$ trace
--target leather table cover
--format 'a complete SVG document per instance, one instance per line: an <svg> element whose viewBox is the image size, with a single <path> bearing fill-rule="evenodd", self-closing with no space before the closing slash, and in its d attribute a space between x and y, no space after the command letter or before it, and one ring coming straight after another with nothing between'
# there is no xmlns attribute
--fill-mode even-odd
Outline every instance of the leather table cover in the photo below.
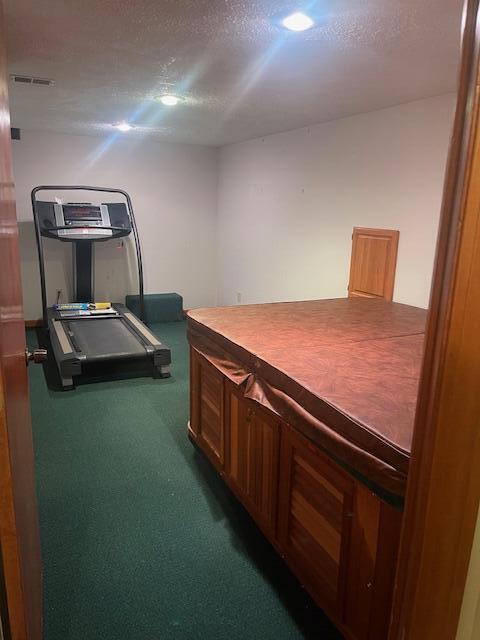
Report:
<svg viewBox="0 0 480 640"><path fill-rule="evenodd" d="M377 299L352 298L201 309L188 311L188 332L190 344L231 380L243 388L244 395L272 410L343 464L381 489L398 496L404 496L409 461L427 312L423 309Z"/></svg>

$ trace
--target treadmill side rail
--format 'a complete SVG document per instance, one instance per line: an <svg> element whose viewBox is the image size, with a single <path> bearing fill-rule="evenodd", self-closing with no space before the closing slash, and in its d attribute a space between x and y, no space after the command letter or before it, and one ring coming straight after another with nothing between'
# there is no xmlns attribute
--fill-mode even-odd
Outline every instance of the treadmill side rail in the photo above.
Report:
<svg viewBox="0 0 480 640"><path fill-rule="evenodd" d="M129 311L122 312L124 316L130 323L134 325L135 329L148 341L153 345L157 346L161 346L161 343L155 335L151 333L149 329L135 316ZM114 305L117 307L118 305Z"/></svg>
<svg viewBox="0 0 480 640"><path fill-rule="evenodd" d="M64 355L73 352L73 348L70 344L70 342L61 321L53 319L51 322L51 327L52 327L58 341L59 346L61 350Z"/></svg>
<svg viewBox="0 0 480 640"><path fill-rule="evenodd" d="M82 369L82 361L85 357L76 352L61 321L54 318L54 309L48 309L48 328L53 352L61 380L62 387L65 389L74 389L73 376L81 375Z"/></svg>
<svg viewBox="0 0 480 640"><path fill-rule="evenodd" d="M130 329L144 342L146 349L152 353L154 362L154 366L158 369L162 377L169 377L169 368L167 365L171 364L171 350L159 340L148 328L148 327L123 305L119 304L113 304L114 308L123 316ZM163 366L164 371L160 372L160 366Z"/></svg>

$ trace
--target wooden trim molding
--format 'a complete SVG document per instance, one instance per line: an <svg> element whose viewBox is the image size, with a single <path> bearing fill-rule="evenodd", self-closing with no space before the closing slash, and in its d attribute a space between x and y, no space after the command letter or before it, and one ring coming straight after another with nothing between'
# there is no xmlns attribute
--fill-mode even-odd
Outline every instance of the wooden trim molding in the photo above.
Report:
<svg viewBox="0 0 480 640"><path fill-rule="evenodd" d="M35 328L37 328L43 326L43 321L41 318L34 320L27 320L25 321L25 325L26 329Z"/></svg>
<svg viewBox="0 0 480 640"><path fill-rule="evenodd" d="M390 636L391 640L453 640L456 635L480 498L480 234L480 133L478 125L479 102L479 32L478 0L467 0L465 6L461 70L456 113L447 169L427 334L413 445Z"/></svg>

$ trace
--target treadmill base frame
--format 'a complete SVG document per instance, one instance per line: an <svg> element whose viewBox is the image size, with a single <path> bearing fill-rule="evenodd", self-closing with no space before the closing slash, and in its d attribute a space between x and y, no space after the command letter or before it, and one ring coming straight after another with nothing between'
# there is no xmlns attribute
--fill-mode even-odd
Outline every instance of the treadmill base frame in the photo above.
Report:
<svg viewBox="0 0 480 640"><path fill-rule="evenodd" d="M90 316L69 318L61 317L56 309L50 307L47 311L49 336L63 390L72 390L77 382L136 377L142 374L162 378L170 378L171 351L146 326L123 305L114 304L117 315L113 317ZM135 351L130 351L121 348L121 343L115 354L101 353L101 346L95 354L83 352L68 322L82 322L82 328L86 328L91 321L122 323L122 332L126 327L137 343Z"/></svg>

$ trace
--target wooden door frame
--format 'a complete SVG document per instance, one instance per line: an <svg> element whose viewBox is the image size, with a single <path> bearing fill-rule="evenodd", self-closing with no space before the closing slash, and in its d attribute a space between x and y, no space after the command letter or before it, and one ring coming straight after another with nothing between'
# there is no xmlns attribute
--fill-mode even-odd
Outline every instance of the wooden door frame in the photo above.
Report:
<svg viewBox="0 0 480 640"><path fill-rule="evenodd" d="M9 624L8 607L5 580L2 557L1 542L0 540L0 640L1 640L3 631L3 640L11 640L10 623Z"/></svg>
<svg viewBox="0 0 480 640"><path fill-rule="evenodd" d="M2 580L0 586L0 607L5 636L14 640L40 640L42 636L42 573L38 513L34 473L34 460L27 370L24 320L22 302L19 244L12 170L4 14L2 0L0 2L0 294L0 554Z"/></svg>
<svg viewBox="0 0 480 640"><path fill-rule="evenodd" d="M480 500L480 185L479 66L480 34L479 0L465 0L463 21L462 52L456 112L445 179L441 217L417 410L390 634L390 640L453 640L456 636Z"/></svg>

